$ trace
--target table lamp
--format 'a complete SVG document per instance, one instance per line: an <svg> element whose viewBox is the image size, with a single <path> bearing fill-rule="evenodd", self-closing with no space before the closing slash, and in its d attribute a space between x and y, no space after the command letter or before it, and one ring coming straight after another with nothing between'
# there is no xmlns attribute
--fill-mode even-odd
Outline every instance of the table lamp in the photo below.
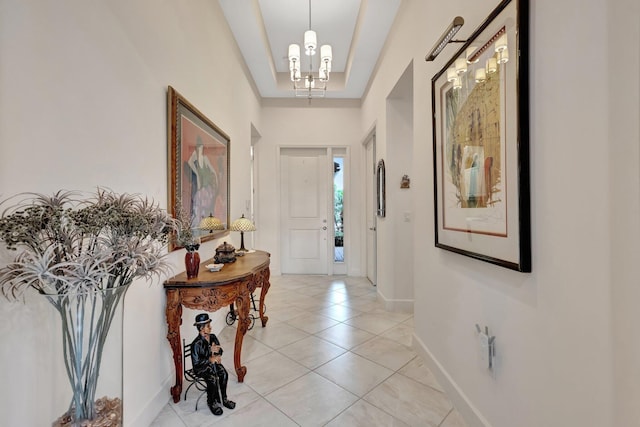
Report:
<svg viewBox="0 0 640 427"><path fill-rule="evenodd" d="M256 228L252 221L248 219L242 214L241 218L237 219L233 221L230 227L230 231L239 231L241 234L241 246L237 251L244 252L248 252L244 245L244 232L256 231Z"/></svg>
<svg viewBox="0 0 640 427"><path fill-rule="evenodd" d="M211 233L215 230L224 230L224 226L221 221L221 220L217 218L211 214L208 216L203 218L199 224L199 228L205 230L209 230L209 233Z"/></svg>

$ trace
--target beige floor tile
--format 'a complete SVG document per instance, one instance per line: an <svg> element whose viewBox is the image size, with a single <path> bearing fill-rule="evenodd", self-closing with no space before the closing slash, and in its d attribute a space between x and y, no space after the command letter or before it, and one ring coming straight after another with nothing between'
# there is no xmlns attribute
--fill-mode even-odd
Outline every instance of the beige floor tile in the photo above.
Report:
<svg viewBox="0 0 640 427"><path fill-rule="evenodd" d="M258 359L246 362L247 372L244 381L249 386L258 393L263 396L309 372L307 368L277 352L272 352Z"/></svg>
<svg viewBox="0 0 640 427"><path fill-rule="evenodd" d="M365 297L362 298L371 301L377 301L377 294L375 288L371 287L357 287L349 286L351 287L346 287L340 290L342 292L351 299L352 298L356 298Z"/></svg>
<svg viewBox="0 0 640 427"><path fill-rule="evenodd" d="M376 337L352 349L353 352L394 371L399 369L416 356L416 353L410 348L389 339L380 337Z"/></svg>
<svg viewBox="0 0 640 427"><path fill-rule="evenodd" d="M241 359L242 363L261 357L270 352L274 351L274 350L250 336L245 335L241 351ZM229 366L233 366L233 362L235 342L232 342L223 347L225 350L223 354L223 363L229 364Z"/></svg>
<svg viewBox="0 0 640 427"><path fill-rule="evenodd" d="M316 313L329 317L337 321L342 322L359 315L363 313L363 312L347 306L339 304L333 304L329 306L318 310L317 309Z"/></svg>
<svg viewBox="0 0 640 427"><path fill-rule="evenodd" d="M279 349L280 353L292 359L310 369L314 369L343 354L346 350L343 348L314 336L311 336Z"/></svg>
<svg viewBox="0 0 640 427"><path fill-rule="evenodd" d="M311 311L315 310L318 306L318 300L313 297L303 295L299 295L291 299L290 304L293 307L307 311Z"/></svg>
<svg viewBox="0 0 640 427"><path fill-rule="evenodd" d="M310 313L308 312L300 316L291 319L287 321L288 324L304 331L310 334L313 334L334 326L339 323L339 322L331 318L315 313Z"/></svg>
<svg viewBox="0 0 640 427"><path fill-rule="evenodd" d="M196 402L201 393L190 393L188 401L183 400L176 404L172 403L170 404L175 411L186 426L204 426L209 425L213 422L217 422L226 417L232 414L235 410L229 410L225 408L222 416L214 416L210 411L207 405L206 394L200 399L197 412L195 409ZM261 398L254 390L244 383L240 383L230 378L228 383L227 392L228 398L236 403L236 408L244 407Z"/></svg>
<svg viewBox="0 0 640 427"><path fill-rule="evenodd" d="M435 377L424 362L421 357L417 356L397 372L444 393L443 389L437 381Z"/></svg>
<svg viewBox="0 0 640 427"><path fill-rule="evenodd" d="M296 423L271 404L265 398L261 398L246 406L242 407L237 406L229 416L211 425L217 427L272 427L276 426L281 427L297 427Z"/></svg>
<svg viewBox="0 0 640 427"><path fill-rule="evenodd" d="M318 303L318 306L323 306L321 307L327 306L331 304L336 304L344 302L349 298L345 293L338 291L324 291L314 296L314 297Z"/></svg>
<svg viewBox="0 0 640 427"><path fill-rule="evenodd" d="M347 426L352 427L410 427L406 424L363 400L358 401L327 424L326 427L343 427Z"/></svg>
<svg viewBox="0 0 640 427"><path fill-rule="evenodd" d="M390 339L406 346L411 347L413 340L413 328L408 326L403 323L400 323L380 335L381 336Z"/></svg>
<svg viewBox="0 0 640 427"><path fill-rule="evenodd" d="M354 395L315 373L311 372L264 397L301 426L307 427L316 426L322 426L352 404L359 398Z"/></svg>
<svg viewBox="0 0 640 427"><path fill-rule="evenodd" d="M451 403L444 394L399 374L395 374L385 381L364 397L366 401L393 416L412 426L427 426L438 427L452 408Z"/></svg>
<svg viewBox="0 0 640 427"><path fill-rule="evenodd" d="M150 425L150 427L187 427L170 405L166 405L160 413L156 418Z"/></svg>
<svg viewBox="0 0 640 427"><path fill-rule="evenodd" d="M344 321L348 324L376 335L384 332L399 324L399 322L394 321L382 316L366 313L360 315Z"/></svg>
<svg viewBox="0 0 640 427"><path fill-rule="evenodd" d="M394 373L393 371L351 352L347 352L316 369L316 372L333 382L360 397L364 395L375 387Z"/></svg>
<svg viewBox="0 0 640 427"><path fill-rule="evenodd" d="M444 421L439 427L468 427L461 415L454 409L447 415Z"/></svg>
<svg viewBox="0 0 640 427"><path fill-rule="evenodd" d="M365 331L343 323L338 324L315 334L316 336L333 343L346 349L350 349L367 341L375 337L375 335Z"/></svg>
<svg viewBox="0 0 640 427"><path fill-rule="evenodd" d="M370 314L378 315L388 319L395 322L400 323L408 320L413 317L413 313L400 312L396 312L386 311L382 306L368 312Z"/></svg>
<svg viewBox="0 0 640 427"><path fill-rule="evenodd" d="M272 324L269 322L265 328L259 327L255 327L250 331L250 335L262 343L274 349L276 349L300 340L306 338L309 334L284 322L279 322Z"/></svg>
<svg viewBox="0 0 640 427"><path fill-rule="evenodd" d="M374 299L366 297L357 297L359 298L348 299L341 303L342 304L356 309L361 311L366 312L382 307L382 303Z"/></svg>
<svg viewBox="0 0 640 427"><path fill-rule="evenodd" d="M265 314L269 319L268 326L272 319L275 320L284 322L304 314L308 313L308 310L301 309L293 306L289 304L285 304L279 308L269 308Z"/></svg>

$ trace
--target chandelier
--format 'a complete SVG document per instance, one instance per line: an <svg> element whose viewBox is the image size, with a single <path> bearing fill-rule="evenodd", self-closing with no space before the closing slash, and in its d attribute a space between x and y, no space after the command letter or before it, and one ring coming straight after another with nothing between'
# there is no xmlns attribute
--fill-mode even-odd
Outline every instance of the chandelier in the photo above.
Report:
<svg viewBox="0 0 640 427"><path fill-rule="evenodd" d="M317 77L313 73L313 58L316 54L317 42L316 32L311 29L311 0L309 0L309 28L304 34L304 45L305 53L309 58L309 69L306 75L303 76L301 71L300 48L299 44L290 44L288 50L289 65L291 78L296 97L306 97L310 99L313 97L324 97L329 79L329 75L331 71L332 52L332 48L329 44L320 46L320 63Z"/></svg>

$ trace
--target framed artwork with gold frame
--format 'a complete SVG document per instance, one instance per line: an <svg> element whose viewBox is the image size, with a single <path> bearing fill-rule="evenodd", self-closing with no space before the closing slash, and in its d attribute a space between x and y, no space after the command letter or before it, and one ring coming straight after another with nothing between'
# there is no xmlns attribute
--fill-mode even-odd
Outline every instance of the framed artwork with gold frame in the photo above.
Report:
<svg viewBox="0 0 640 427"><path fill-rule="evenodd" d="M168 86L168 208L170 213L176 218L181 211L189 219L194 236L198 236L204 242L228 232L230 223L230 138L208 118L176 91L173 87ZM202 219L212 215L222 222L224 229L215 231L203 230L199 228ZM179 248L174 241L169 243L170 251Z"/></svg>

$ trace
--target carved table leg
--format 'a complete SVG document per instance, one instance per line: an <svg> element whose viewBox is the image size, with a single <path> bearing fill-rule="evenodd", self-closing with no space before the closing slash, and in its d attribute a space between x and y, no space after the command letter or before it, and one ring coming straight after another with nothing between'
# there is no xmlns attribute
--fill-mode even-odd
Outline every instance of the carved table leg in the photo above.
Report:
<svg viewBox="0 0 640 427"><path fill-rule="evenodd" d="M168 328L167 338L172 349L176 376L176 383L170 390L174 403L179 402L181 397L183 374L183 366L182 349L180 343L180 330L182 311L182 307L178 290L166 290L167 301L166 306L166 316Z"/></svg>
<svg viewBox="0 0 640 427"><path fill-rule="evenodd" d="M249 316L250 302L250 294L256 287L256 283L253 281L244 281L239 285L238 294L236 298L236 305L238 317L238 324L235 341L234 354L234 364L239 382L243 382L247 370L246 367L241 365L241 353L244 335L245 335L251 323L251 320Z"/></svg>
<svg viewBox="0 0 640 427"><path fill-rule="evenodd" d="M264 302L268 291L270 287L270 281L269 283L270 274L270 270L271 269L267 268L260 273L260 278L262 290L261 291L259 306L259 313L262 323L262 327L265 327L269 318L264 315Z"/></svg>

